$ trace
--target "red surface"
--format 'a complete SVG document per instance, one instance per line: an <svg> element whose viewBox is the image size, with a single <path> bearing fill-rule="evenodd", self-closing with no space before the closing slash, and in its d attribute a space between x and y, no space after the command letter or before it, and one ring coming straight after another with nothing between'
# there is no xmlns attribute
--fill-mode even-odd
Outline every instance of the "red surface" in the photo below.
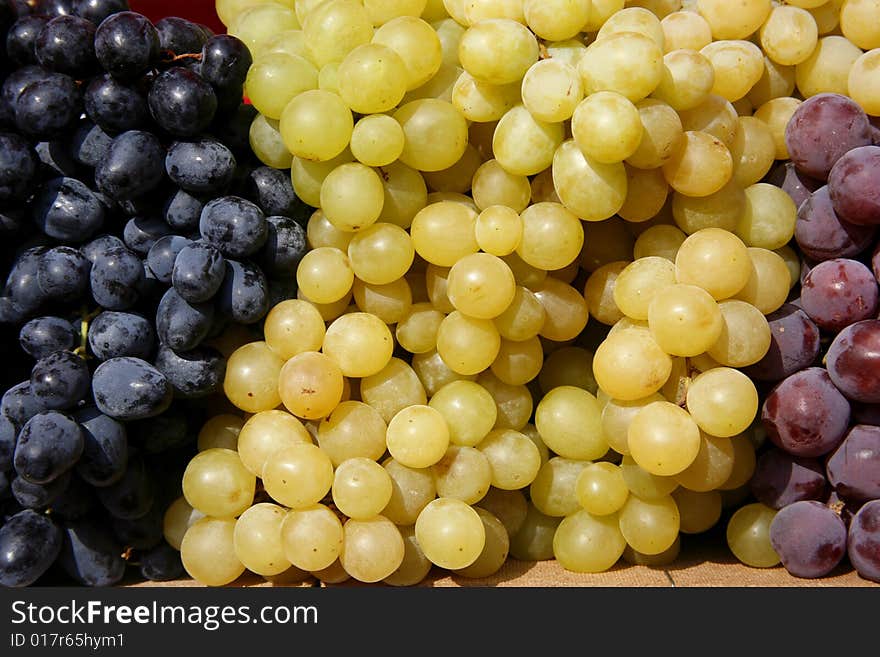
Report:
<svg viewBox="0 0 880 657"><path fill-rule="evenodd" d="M225 32L225 28L217 16L215 10L214 0L130 0L129 4L132 10L143 14L155 22L162 18L170 16L176 16L207 25L217 34Z"/></svg>

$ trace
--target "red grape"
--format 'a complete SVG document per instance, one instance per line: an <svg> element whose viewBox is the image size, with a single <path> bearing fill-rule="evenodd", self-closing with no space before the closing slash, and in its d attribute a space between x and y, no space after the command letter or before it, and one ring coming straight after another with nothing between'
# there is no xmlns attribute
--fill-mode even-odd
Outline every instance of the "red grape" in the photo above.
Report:
<svg viewBox="0 0 880 657"><path fill-rule="evenodd" d="M871 126L864 111L855 101L844 95L832 93L821 93L807 99L796 108L785 130L785 140L792 162L805 174L817 179L826 180L835 162L851 149L872 144Z"/></svg>
<svg viewBox="0 0 880 657"><path fill-rule="evenodd" d="M795 229L795 239L802 252L808 257L817 262L834 258L844 258L857 255L869 248L877 234L877 227L858 225L841 220L835 212L831 200L827 184L814 192L799 207Z"/></svg>
<svg viewBox="0 0 880 657"><path fill-rule="evenodd" d="M848 559L861 577L880 583L880 500L874 500L863 505L851 520L848 535Z"/></svg>
<svg viewBox="0 0 880 657"><path fill-rule="evenodd" d="M840 563L846 553L847 531L846 526L838 514L820 502L814 501L798 501L784 508L777 513L770 525L769 534L771 544L779 556L783 566L792 575L803 578L817 578L826 576Z"/></svg>
<svg viewBox="0 0 880 657"><path fill-rule="evenodd" d="M750 484L751 491L758 501L774 509L781 509L795 502L805 500L821 500L825 494L827 484L822 466L818 460L793 456L779 449L771 448L761 454L757 462Z"/></svg>
<svg viewBox="0 0 880 657"><path fill-rule="evenodd" d="M815 362L820 350L820 331L816 325L803 310L792 304L785 304L767 317L771 333L771 342L768 351L761 360L745 369L746 373L754 379L766 381L779 381L790 375L811 365Z"/></svg>
<svg viewBox="0 0 880 657"><path fill-rule="evenodd" d="M848 502L864 502L880 498L880 427L868 425L856 425L849 432L841 444L832 454L826 464L828 479L840 498Z"/></svg>
<svg viewBox="0 0 880 657"><path fill-rule="evenodd" d="M880 320L872 319L856 323L846 328L835 337L826 353L826 366L831 379L839 390L851 400L872 404L880 403Z"/></svg>
<svg viewBox="0 0 880 657"><path fill-rule="evenodd" d="M834 332L839 331L853 323L876 316L878 305L878 286L877 281L868 267L858 261L844 258L837 258L819 263L804 277L801 293L802 308L821 329Z"/></svg>
<svg viewBox="0 0 880 657"><path fill-rule="evenodd" d="M828 182L830 196L835 210L840 217L852 223L863 225L880 225L880 146L869 145L850 150L835 163L829 175Z"/></svg>
<svg viewBox="0 0 880 657"><path fill-rule="evenodd" d="M834 385L825 369L818 367L810 367L790 376L775 386L765 399L762 410L762 421L770 439L776 446L796 456L817 457L828 453L840 444L849 426L850 412L849 402Z"/></svg>

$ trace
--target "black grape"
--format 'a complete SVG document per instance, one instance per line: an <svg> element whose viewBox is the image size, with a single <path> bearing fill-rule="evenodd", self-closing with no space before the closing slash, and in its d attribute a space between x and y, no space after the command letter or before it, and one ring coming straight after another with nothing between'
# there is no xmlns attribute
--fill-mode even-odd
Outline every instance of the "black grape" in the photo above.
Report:
<svg viewBox="0 0 880 657"><path fill-rule="evenodd" d="M24 351L34 358L39 359L56 351L73 349L78 343L79 339L78 333L70 322L60 317L47 316L35 318L23 325L19 334L19 343Z"/></svg>
<svg viewBox="0 0 880 657"><path fill-rule="evenodd" d="M218 35L209 39L202 48L201 74L205 80L218 89L236 91L240 94L243 85L252 62L252 56L247 46L239 39L230 35Z"/></svg>
<svg viewBox="0 0 880 657"><path fill-rule="evenodd" d="M75 418L80 424L83 435L84 445L82 454L76 466L76 471L83 480L93 486L100 487L110 485L120 480L124 474L128 458L128 440L125 425L102 413L95 408L87 408L76 413Z"/></svg>
<svg viewBox="0 0 880 657"><path fill-rule="evenodd" d="M299 223L305 224L312 211L297 196L293 190L289 172L263 166L253 169L249 174L246 181L247 197L259 206L266 216L279 216L299 219Z"/></svg>
<svg viewBox="0 0 880 657"><path fill-rule="evenodd" d="M178 17L166 17L156 22L155 27L159 35L161 49L169 51L175 55L190 53L199 53L207 38L205 34L194 22Z"/></svg>
<svg viewBox="0 0 880 657"><path fill-rule="evenodd" d="M33 394L30 385L30 380L19 383L11 387L5 392L0 400L0 412L11 421L16 428L20 430L30 419L40 412L46 410Z"/></svg>
<svg viewBox="0 0 880 657"><path fill-rule="evenodd" d="M66 75L55 73L48 78L35 81L27 85L15 101L14 112L16 127L24 134L32 138L48 140L62 136L79 118L82 108L82 101L80 91L74 79Z"/></svg>
<svg viewBox="0 0 880 657"><path fill-rule="evenodd" d="M268 237L264 245L260 262L263 269L269 276L290 279L295 278L296 270L300 262L308 250L307 236L304 228L297 221L285 216L270 216L266 218L268 226Z"/></svg>
<svg viewBox="0 0 880 657"><path fill-rule="evenodd" d="M185 573L179 552L163 541L159 545L140 555L140 573L146 579L154 581L171 581L179 578Z"/></svg>
<svg viewBox="0 0 880 657"><path fill-rule="evenodd" d="M117 201L131 200L144 195L156 188L163 179L165 151L159 140L151 133L139 130L129 130L115 137L106 158L95 170L95 181L98 189Z"/></svg>
<svg viewBox="0 0 880 657"><path fill-rule="evenodd" d="M224 315L241 324L250 324L258 322L265 316L269 309L269 296L268 283L262 271L251 263L226 260L227 271L223 284L218 294L219 311Z"/></svg>
<svg viewBox="0 0 880 657"><path fill-rule="evenodd" d="M107 360L121 356L132 356L144 359L148 358L152 352L155 342L155 333L151 324L145 317L134 313L104 311L96 317L89 326L88 333L88 341L93 354L100 360Z"/></svg>
<svg viewBox="0 0 880 657"><path fill-rule="evenodd" d="M98 198L89 188L77 179L68 177L59 177L47 182L38 193L34 205L34 214L38 227L49 237L68 242L79 243L90 239L103 225L105 217L105 210Z"/></svg>
<svg viewBox="0 0 880 657"><path fill-rule="evenodd" d="M243 198L235 196L224 196L210 201L205 205L200 217L199 228L202 237L209 243L215 246L225 257L239 259L253 255L262 247L268 237L268 229L264 214L257 205Z"/></svg>
<svg viewBox="0 0 880 657"><path fill-rule="evenodd" d="M166 285L172 284L172 274L176 259L180 251L192 244L191 240L185 237L177 235L167 235L157 240L150 249L147 255L146 264L157 280Z"/></svg>
<svg viewBox="0 0 880 657"><path fill-rule="evenodd" d="M93 375L92 385L95 401L99 410L112 418L125 421L150 417L164 412L171 403L173 393L170 383L156 368L143 360L132 357L120 357L107 360L97 367Z"/></svg>
<svg viewBox="0 0 880 657"><path fill-rule="evenodd" d="M118 79L129 80L139 77L157 61L160 53L160 42L158 33L153 25L146 17L132 11L124 11L113 14L100 23L97 29L94 41L95 54L103 69Z"/></svg>
<svg viewBox="0 0 880 657"><path fill-rule="evenodd" d="M14 468L19 475L32 483L45 484L60 476L75 465L83 451L83 436L79 425L68 415L53 411L44 411L36 415L25 424L19 435L14 454Z"/></svg>
<svg viewBox="0 0 880 657"><path fill-rule="evenodd" d="M60 246L47 250L40 260L38 268L37 281L40 288L47 297L67 301L79 299L88 289L91 264L80 250L64 246Z"/></svg>
<svg viewBox="0 0 880 657"><path fill-rule="evenodd" d="M81 17L65 15L56 17L49 21L39 34L35 43L35 53L38 61L45 68L81 79L95 72L98 66L94 50L92 46L96 30L95 24Z"/></svg>
<svg viewBox="0 0 880 657"><path fill-rule="evenodd" d="M155 363L156 368L165 375L173 387L175 396L185 399L203 397L219 391L222 387L226 366L225 360L218 351L207 347L200 347L193 350L179 353L163 345L159 348Z"/></svg>
<svg viewBox="0 0 880 657"><path fill-rule="evenodd" d="M123 238L126 246L132 251L142 256L146 256L154 244L162 237L168 235L172 232L169 226L159 218L144 216L131 218L126 224L123 230Z"/></svg>
<svg viewBox="0 0 880 657"><path fill-rule="evenodd" d="M93 22L95 25L99 25L104 19L114 13L130 10L128 0L74 0L74 10L75 14Z"/></svg>
<svg viewBox="0 0 880 657"><path fill-rule="evenodd" d="M190 304L179 295L173 286L166 291L159 303L156 316L156 331L160 342L175 350L186 351L197 347L207 336L212 324L214 312L213 304L208 303Z"/></svg>
<svg viewBox="0 0 880 657"><path fill-rule="evenodd" d="M126 470L122 478L113 484L96 489L96 493L99 500L112 517L122 519L136 519L142 517L148 513L153 504L155 492L151 477L141 457L130 457Z"/></svg>
<svg viewBox="0 0 880 657"><path fill-rule="evenodd" d="M121 581L125 573L126 563L122 556L123 548L113 536L106 524L89 518L67 522L63 532L64 540L59 561L67 574L81 584L96 587L111 586Z"/></svg>
<svg viewBox="0 0 880 657"><path fill-rule="evenodd" d="M198 197L182 189L176 189L167 199L163 208L163 215L166 222L172 229L182 232L198 231L199 219L205 202Z"/></svg>
<svg viewBox="0 0 880 657"><path fill-rule="evenodd" d="M26 65L38 64L35 49L35 43L40 32L49 21L49 17L40 15L31 15L18 18L9 29L6 36L6 52L9 59L13 64L19 67Z"/></svg>
<svg viewBox="0 0 880 657"><path fill-rule="evenodd" d="M6 280L5 293L17 307L22 314L29 315L38 309L46 300L38 285L37 278L40 260L46 249L42 247L34 247L24 251L18 258L10 271Z"/></svg>
<svg viewBox="0 0 880 657"><path fill-rule="evenodd" d="M99 126L95 124L89 119L82 119L71 140L70 148L72 158L81 165L93 168L97 166L106 158L113 140L112 136L107 133Z"/></svg>
<svg viewBox="0 0 880 657"><path fill-rule="evenodd" d="M84 109L90 119L108 133L115 134L140 128L146 124L149 118L146 96L135 87L117 79L108 74L104 74L91 79L84 91Z"/></svg>
<svg viewBox="0 0 880 657"><path fill-rule="evenodd" d="M0 202L6 202L25 199L30 193L37 168L37 157L32 147L23 139L19 136L11 133L0 133Z"/></svg>
<svg viewBox="0 0 880 657"><path fill-rule="evenodd" d="M90 283L92 295L96 303L109 310L126 310L130 308L138 301L139 289L144 279L144 269L141 260L132 252L125 248L116 248L108 251L96 259L90 272Z"/></svg>
<svg viewBox="0 0 880 657"><path fill-rule="evenodd" d="M0 415L0 472L6 472L12 468L14 450L18 432L11 420L4 415Z"/></svg>
<svg viewBox="0 0 880 657"><path fill-rule="evenodd" d="M64 494L72 478L71 472L67 471L55 479L45 484L37 484L29 482L20 476L14 478L11 484L12 493L17 502L24 508L39 510L45 509L57 499Z"/></svg>
<svg viewBox="0 0 880 657"><path fill-rule="evenodd" d="M0 529L0 584L10 587L24 587L33 584L46 572L58 556L62 546L62 532L48 517L30 510L24 510L11 517Z"/></svg>
<svg viewBox="0 0 880 657"><path fill-rule="evenodd" d="M57 351L37 361L32 370L30 383L32 392L40 404L48 409L61 410L70 408L83 399L88 392L91 377L84 359L68 351Z"/></svg>
<svg viewBox="0 0 880 657"><path fill-rule="evenodd" d="M171 281L177 293L188 303L201 303L210 300L219 290L224 278L226 271L225 259L216 248L208 244L196 242L188 245L179 251L173 265L171 276Z"/></svg>
<svg viewBox="0 0 880 657"><path fill-rule="evenodd" d="M178 141L171 145L165 158L165 168L169 178L181 188L191 193L215 193L223 191L232 179L236 165L236 160L231 150L218 140L209 138L204 138L194 141Z"/></svg>
<svg viewBox="0 0 880 657"><path fill-rule="evenodd" d="M171 134L180 137L194 136L203 131L210 125L217 109L217 98L211 86L196 73L179 67L174 67L160 74L154 81L148 94L148 104L152 117L161 128Z"/></svg>
<svg viewBox="0 0 880 657"><path fill-rule="evenodd" d="M124 546L140 550L148 550L158 545L164 538L163 530L164 510L154 503L149 511L141 517L132 519L113 518L112 527L114 535Z"/></svg>

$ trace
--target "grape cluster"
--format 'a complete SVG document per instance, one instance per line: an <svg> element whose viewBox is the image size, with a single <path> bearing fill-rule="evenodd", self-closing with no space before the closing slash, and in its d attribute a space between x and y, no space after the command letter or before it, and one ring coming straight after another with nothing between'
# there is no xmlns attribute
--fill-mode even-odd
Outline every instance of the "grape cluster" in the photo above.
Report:
<svg viewBox="0 0 880 657"><path fill-rule="evenodd" d="M770 0L670 2L548 0L356 2L349 0L283 3L219 0L218 15L255 55L244 88L258 113L250 127L250 147L265 166L289 171L294 191L312 210L306 227L309 250L297 267L297 296L274 306L265 319L262 336L230 355L223 390L239 412L221 416L204 430L225 438L221 447L200 451L184 473L183 494L167 512L165 531L191 577L218 586L248 570L263 576L415 584L435 565L464 577L487 577L507 559L556 559L570 571L599 572L618 562L665 564L677 557L682 535L704 533L747 497L764 431L756 419L762 392L743 370L768 366L773 319L798 292L802 266L793 242L799 207L776 181L775 163L789 159L785 127L804 98L860 80L866 107L874 103L873 32L859 28L860 14L806 2L777 7ZM754 548L773 566L779 557L753 524L773 517L758 503L727 525L735 555ZM831 34L840 26L853 40Z"/></svg>
<svg viewBox="0 0 880 657"><path fill-rule="evenodd" d="M878 232L880 225L880 148L875 130L861 106L848 96L823 92L804 101L795 111L784 135L792 159L781 174L781 185L799 206L794 238L804 261L798 297L769 317L772 336L770 352L748 372L770 386L760 414L772 446L760 454L750 486L757 500L771 510L767 537L784 567L795 576L811 578L827 576L846 556L862 577L880 582L880 532L876 521L880 512L880 360L880 346Z"/></svg>
<svg viewBox="0 0 880 657"><path fill-rule="evenodd" d="M7 368L0 415L0 493L4 509L0 538L0 584L27 586L54 569L87 586L120 582L132 563L146 579L173 579L183 573L178 554L162 539L165 507L179 494L182 468L196 449L196 432L219 399L228 353L247 338L275 300L290 297L296 265L305 251L305 230L296 220L301 210L288 176L253 159L247 135L255 110L243 102L243 84L252 59L243 41L174 16L152 23L121 0L62 0L39 3L0 3L6 54L0 93L0 187L5 285L0 301L4 339L22 346Z"/></svg>

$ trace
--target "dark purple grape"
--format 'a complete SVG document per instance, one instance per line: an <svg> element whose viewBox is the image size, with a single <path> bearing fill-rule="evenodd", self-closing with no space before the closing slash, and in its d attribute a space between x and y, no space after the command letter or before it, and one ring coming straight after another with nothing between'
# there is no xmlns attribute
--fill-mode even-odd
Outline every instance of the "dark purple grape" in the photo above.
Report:
<svg viewBox="0 0 880 657"><path fill-rule="evenodd" d="M103 311L90 324L88 330L88 341L92 352L96 358L102 361L121 356L132 356L145 359L149 357L152 352L155 341L155 334L151 324L145 317L134 313Z"/></svg>
<svg viewBox="0 0 880 657"><path fill-rule="evenodd" d="M28 142L19 136L11 133L0 133L0 202L6 202L26 199L32 192L32 186L37 168L37 158L35 153Z"/></svg>
<svg viewBox="0 0 880 657"><path fill-rule="evenodd" d="M96 303L109 310L126 310L132 307L137 301L139 297L139 289L144 279L144 268L140 259L131 251L125 248L117 248L107 252L102 256L97 258L90 272L90 282L92 295Z"/></svg>
<svg viewBox="0 0 880 657"><path fill-rule="evenodd" d="M153 581L170 581L180 578L184 573L184 569L179 552L163 541L157 546L140 556L140 573L146 579Z"/></svg>
<svg viewBox="0 0 880 657"><path fill-rule="evenodd" d="M771 545L779 556L783 566L792 575L803 578L818 578L826 576L841 562L847 551L847 529L839 515L819 501L799 501L783 508L776 515L770 525L769 534Z"/></svg>
<svg viewBox="0 0 880 657"><path fill-rule="evenodd" d="M169 51L176 55L192 53L199 53L207 37L198 25L186 19L177 17L165 17L156 22L155 26L159 36L162 50Z"/></svg>
<svg viewBox="0 0 880 657"><path fill-rule="evenodd" d="M37 57L35 51L35 43L40 32L49 21L50 17L39 15L30 15L18 19L9 29L6 36L6 51L9 59L16 67L37 64Z"/></svg>
<svg viewBox="0 0 880 657"><path fill-rule="evenodd" d="M80 243L92 237L103 225L105 217L105 210L97 196L84 184L75 178L59 177L47 182L37 194L33 208L34 217L39 228L48 236L66 242Z"/></svg>
<svg viewBox="0 0 880 657"><path fill-rule="evenodd" d="M63 15L51 19L40 32L35 43L35 54L40 64L48 69L80 79L87 77L97 70L98 65L93 46L96 29L95 24L88 20L77 16Z"/></svg>
<svg viewBox="0 0 880 657"><path fill-rule="evenodd" d="M159 75L154 81L148 94L148 105L153 118L162 129L171 134L180 137L190 137L198 135L211 124L217 109L217 97L211 86L195 72L179 67L173 67Z"/></svg>
<svg viewBox="0 0 880 657"><path fill-rule="evenodd" d="M124 11L113 14L104 20L98 27L95 35L94 44L95 53L99 62L106 72L120 79L129 80L137 78L147 71L158 59L160 51L160 41L158 33L150 21L142 15L132 11Z"/></svg>
<svg viewBox="0 0 880 657"><path fill-rule="evenodd" d="M98 189L113 199L119 201L131 200L144 195L156 188L164 178L164 168L165 150L160 142L152 133L136 130L131 130L121 134L114 139L106 158L95 170L95 181Z"/></svg>
<svg viewBox="0 0 880 657"><path fill-rule="evenodd" d="M755 379L765 381L779 381L815 363L820 350L820 330L803 310L791 304L786 304L766 317L772 334L769 350L761 360L745 369L746 374Z"/></svg>
<svg viewBox="0 0 880 657"><path fill-rule="evenodd" d="M123 548L111 533L108 523L85 518L68 522L64 530L64 544L59 558L59 562L67 574L83 585L95 587L111 586L118 583L125 575L126 561L122 558Z"/></svg>
<svg viewBox="0 0 880 657"><path fill-rule="evenodd" d="M306 231L302 226L293 219L285 216L268 216L267 221L269 234L266 242L263 247L260 261L263 269L269 276L286 279L294 279L299 263L305 255L308 249Z"/></svg>
<svg viewBox="0 0 880 657"><path fill-rule="evenodd" d="M86 87L84 94L84 103L85 111L89 118L107 132L114 134L140 128L149 120L149 114L146 98L136 87L120 81L108 74L105 74L92 79Z"/></svg>
<svg viewBox="0 0 880 657"><path fill-rule="evenodd" d="M236 159L231 151L220 141L210 138L203 138L199 140L173 143L169 149L165 161L165 167L169 178L181 188L192 193L218 193L224 190L232 179L236 165Z"/></svg>
<svg viewBox="0 0 880 657"><path fill-rule="evenodd" d="M825 495L827 484L822 466L818 460L793 456L780 449L772 448L763 453L758 459L750 484L751 491L758 501L775 509L780 509L795 502L805 500L821 500Z"/></svg>
<svg viewBox="0 0 880 657"><path fill-rule="evenodd" d="M62 532L48 516L29 510L24 510L11 517L0 529L0 585L11 587L24 587L33 584L48 570L58 557L62 544Z"/></svg>
<svg viewBox="0 0 880 657"><path fill-rule="evenodd" d="M226 367L226 362L218 351L208 347L201 347L188 352L176 352L163 345L159 348L155 363L158 370L163 373L173 386L175 396L182 399L203 397L214 393L221 389Z"/></svg>
<svg viewBox="0 0 880 657"><path fill-rule="evenodd" d="M849 526L847 551L849 559L858 574L863 578L880 583L880 500L874 500L863 505L852 519Z"/></svg>
<svg viewBox="0 0 880 657"><path fill-rule="evenodd" d="M204 45L201 52L202 56L200 71L203 78L218 90L237 92L240 98L242 88L252 61L252 56L247 46L239 38L226 34L211 37Z"/></svg>
<svg viewBox="0 0 880 657"><path fill-rule="evenodd" d="M101 412L115 419L126 421L147 418L163 413L171 404L173 393L170 383L155 367L141 359L130 357L118 357L103 362L96 369L93 375L92 385L96 405Z"/></svg>
<svg viewBox="0 0 880 657"><path fill-rule="evenodd" d="M269 310L268 283L261 269L251 263L226 259L226 276L217 297L218 303L218 310L224 315L230 317L239 324L252 324L261 320Z"/></svg>
<svg viewBox="0 0 880 657"><path fill-rule="evenodd" d="M209 244L197 242L185 247L178 253L173 266L171 281L178 294L189 303L202 303L208 301L216 294L223 282L226 272L225 260L218 250Z"/></svg>
<svg viewBox="0 0 880 657"><path fill-rule="evenodd" d="M78 299L89 289L89 272L92 265L79 249L63 246L48 249L41 259L38 271L37 282L44 294L48 297L65 301Z"/></svg>
<svg viewBox="0 0 880 657"><path fill-rule="evenodd" d="M45 296L37 283L37 279L40 261L46 249L41 246L27 249L19 255L7 277L3 295L8 296L22 314L26 315L35 312L46 300Z"/></svg>
<svg viewBox="0 0 880 657"><path fill-rule="evenodd" d="M836 491L840 498L848 502L865 502L875 499L880 499L880 427L868 425L856 425L849 432L839 447L833 452L826 465L829 481Z"/></svg>
<svg viewBox="0 0 880 657"><path fill-rule="evenodd" d="M23 350L34 358L39 359L50 354L55 351L64 350L72 350L79 343L79 336L70 322L62 318L49 316L33 319L23 326L19 335L19 342Z"/></svg>
<svg viewBox="0 0 880 657"><path fill-rule="evenodd" d="M205 241L213 245L227 258L239 259L254 255L264 244L268 235L268 227L263 213L257 205L243 198L235 196L224 196L210 201L205 205L200 217L199 230Z"/></svg>
<svg viewBox="0 0 880 657"><path fill-rule="evenodd" d="M817 262L834 258L845 258L858 255L870 247L877 234L877 226L865 226L853 224L842 220L836 214L832 205L828 186L826 185L813 192L799 208L795 229L795 239L802 252L808 257Z"/></svg>
<svg viewBox="0 0 880 657"><path fill-rule="evenodd" d="M805 457L817 457L829 453L840 444L849 426L850 412L849 402L836 388L825 369L816 367L810 367L792 375L775 386L764 402L762 410L762 421L773 444L793 455Z"/></svg>
<svg viewBox="0 0 880 657"><path fill-rule="evenodd" d="M100 502L113 518L132 520L145 516L150 510L153 505L155 494L154 486L149 472L142 458L133 456L129 461L123 477L118 481L110 485L96 489L96 493Z"/></svg>
<svg viewBox="0 0 880 657"><path fill-rule="evenodd" d="M10 420L18 431L33 417L40 412L46 410L33 394L30 387L30 381L26 380L11 387L4 393L0 402L0 413Z"/></svg>
<svg viewBox="0 0 880 657"><path fill-rule="evenodd" d="M106 158L113 140L112 136L108 134L99 126L95 124L89 119L82 119L71 140L70 146L72 158L78 163L91 168L95 168Z"/></svg>
<svg viewBox="0 0 880 657"><path fill-rule="evenodd" d="M880 320L874 319L852 324L839 333L832 342L826 354L826 366L831 379L837 387L849 398L856 401L872 404L880 403Z"/></svg>
<svg viewBox="0 0 880 657"><path fill-rule="evenodd" d="M16 427L12 421L4 415L0 415L0 472L7 472L13 467L13 460L14 450L18 432Z"/></svg>
<svg viewBox="0 0 880 657"><path fill-rule="evenodd" d="M75 465L83 452L83 437L80 427L70 416L54 411L45 411L37 414L26 423L22 429L17 442L14 457L14 466L18 475L33 483L45 484L60 476Z"/></svg>
<svg viewBox="0 0 880 657"><path fill-rule="evenodd" d="M46 141L64 136L80 117L82 104L80 91L74 79L66 75L54 73L47 77L28 84L19 95L14 105L15 126L25 135L36 140Z"/></svg>
<svg viewBox="0 0 880 657"><path fill-rule="evenodd" d="M84 439L84 447L83 452L76 466L76 471L83 480L92 486L99 487L111 485L120 480L124 474L128 459L128 443L125 425L102 413L95 408L86 408L76 414L75 419L80 423Z"/></svg>
<svg viewBox="0 0 880 657"><path fill-rule="evenodd" d="M75 14L92 22L97 26L105 19L112 14L124 11L128 11L130 9L128 0L74 0L74 10Z"/></svg>
<svg viewBox="0 0 880 657"><path fill-rule="evenodd" d="M835 162L851 149L871 144L871 129L866 113L855 101L844 95L833 93L820 93L809 98L798 106L787 125L784 138L792 162L805 174L819 180L826 180Z"/></svg>
<svg viewBox="0 0 880 657"><path fill-rule="evenodd" d="M113 518L111 523L114 534L119 541L128 548L140 550L148 550L156 546L163 541L163 523L164 509L154 503L147 514L138 518L129 519L121 518Z"/></svg>
<svg viewBox="0 0 880 657"><path fill-rule="evenodd" d="M206 338L212 324L214 312L214 306L209 303L190 304L179 295L173 286L166 291L159 303L156 313L156 333L161 343L177 351L187 351L195 348Z"/></svg>
<svg viewBox="0 0 880 657"><path fill-rule="evenodd" d="M804 279L801 292L801 303L804 310L821 329L833 332L837 332L854 323L876 316L880 294L877 281L868 267L858 261L842 257L822 262L813 267Z"/></svg>
<svg viewBox="0 0 880 657"><path fill-rule="evenodd" d="M34 484L19 476L13 479L11 486L13 496L20 505L24 508L39 510L45 509L55 502L66 490L71 480L71 471L67 471L55 479L45 484Z"/></svg>
<svg viewBox="0 0 880 657"><path fill-rule="evenodd" d="M854 224L875 226L880 224L880 146L869 145L850 150L837 161L829 174L828 185L831 199L835 210L840 217Z"/></svg>
<svg viewBox="0 0 880 657"><path fill-rule="evenodd" d="M83 399L88 392L91 377L84 359L68 351L57 351L40 359L34 366L31 373L31 390L40 404L50 410L64 410L70 408Z"/></svg>

